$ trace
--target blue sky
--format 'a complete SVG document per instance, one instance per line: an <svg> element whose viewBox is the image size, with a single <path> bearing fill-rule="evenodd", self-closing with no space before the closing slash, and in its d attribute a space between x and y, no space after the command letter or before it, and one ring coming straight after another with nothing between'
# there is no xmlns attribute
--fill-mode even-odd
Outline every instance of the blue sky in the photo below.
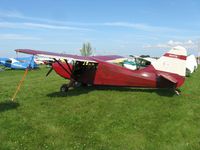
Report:
<svg viewBox="0 0 200 150"><path fill-rule="evenodd" d="M95 50L95 54L118 54L125 55L134 54L138 55L143 54L148 54L154 56L162 55L165 51L171 47L178 45L182 45L189 49L189 53L197 53L198 44L200 40L200 0L170 0L166 1L154 0L142 0L138 1L128 0L65 0L36 0L32 1L22 0L1 0L0 11L0 57L7 56L15 56L14 49L22 48L26 48L59 52L63 52L73 54L80 54L79 50L84 42L90 42Z"/></svg>

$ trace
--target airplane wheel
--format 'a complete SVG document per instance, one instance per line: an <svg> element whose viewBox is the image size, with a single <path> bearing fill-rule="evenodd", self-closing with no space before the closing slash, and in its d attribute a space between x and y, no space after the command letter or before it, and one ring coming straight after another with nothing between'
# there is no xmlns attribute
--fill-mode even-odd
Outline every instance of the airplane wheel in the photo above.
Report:
<svg viewBox="0 0 200 150"><path fill-rule="evenodd" d="M75 82L74 85L75 89L76 88L81 86L81 83L79 82Z"/></svg>
<svg viewBox="0 0 200 150"><path fill-rule="evenodd" d="M60 92L63 93L69 92L68 91L69 89L67 84L63 84L60 88Z"/></svg>

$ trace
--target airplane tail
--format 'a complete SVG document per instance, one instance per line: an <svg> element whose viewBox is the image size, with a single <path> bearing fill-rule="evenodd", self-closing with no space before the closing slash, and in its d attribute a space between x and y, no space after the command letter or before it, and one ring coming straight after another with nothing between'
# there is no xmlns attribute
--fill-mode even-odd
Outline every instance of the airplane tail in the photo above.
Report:
<svg viewBox="0 0 200 150"><path fill-rule="evenodd" d="M166 53L156 61L152 62L153 67L157 70L166 72L180 75L181 76L185 76L186 72L186 64L187 52L185 48L181 46L176 46Z"/></svg>

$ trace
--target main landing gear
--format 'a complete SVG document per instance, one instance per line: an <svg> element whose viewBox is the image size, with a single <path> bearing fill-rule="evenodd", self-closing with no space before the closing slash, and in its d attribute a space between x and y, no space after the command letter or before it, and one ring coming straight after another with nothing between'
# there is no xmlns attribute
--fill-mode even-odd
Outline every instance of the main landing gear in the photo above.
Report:
<svg viewBox="0 0 200 150"><path fill-rule="evenodd" d="M60 92L63 93L69 92L68 91L70 87L74 87L75 83L75 80L71 79L69 83L67 84L63 84L60 88Z"/></svg>
<svg viewBox="0 0 200 150"><path fill-rule="evenodd" d="M68 84L63 84L60 88L60 92L63 93L69 92L68 91L69 89Z"/></svg>
<svg viewBox="0 0 200 150"><path fill-rule="evenodd" d="M69 88L73 87L72 88L83 86L87 86L87 84L83 84L82 82L82 84L79 82L77 82L74 80L72 78L68 84L64 84L60 87L60 91L61 93L65 93L69 91Z"/></svg>
<svg viewBox="0 0 200 150"><path fill-rule="evenodd" d="M89 85L86 83L81 83L76 81L72 79L71 79L69 83L67 84L63 84L60 88L60 92L62 93L66 93L70 90L68 89L72 87L73 88L81 87L80 86L86 87Z"/></svg>

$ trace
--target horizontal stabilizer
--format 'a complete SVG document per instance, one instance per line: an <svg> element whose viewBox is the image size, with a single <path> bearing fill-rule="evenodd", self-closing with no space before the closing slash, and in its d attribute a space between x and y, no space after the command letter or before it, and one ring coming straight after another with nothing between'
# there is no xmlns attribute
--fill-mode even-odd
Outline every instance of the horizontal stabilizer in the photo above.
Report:
<svg viewBox="0 0 200 150"><path fill-rule="evenodd" d="M157 75L159 75L159 76L165 79L170 81L171 82L175 84L178 82L175 78L167 74L161 73Z"/></svg>

